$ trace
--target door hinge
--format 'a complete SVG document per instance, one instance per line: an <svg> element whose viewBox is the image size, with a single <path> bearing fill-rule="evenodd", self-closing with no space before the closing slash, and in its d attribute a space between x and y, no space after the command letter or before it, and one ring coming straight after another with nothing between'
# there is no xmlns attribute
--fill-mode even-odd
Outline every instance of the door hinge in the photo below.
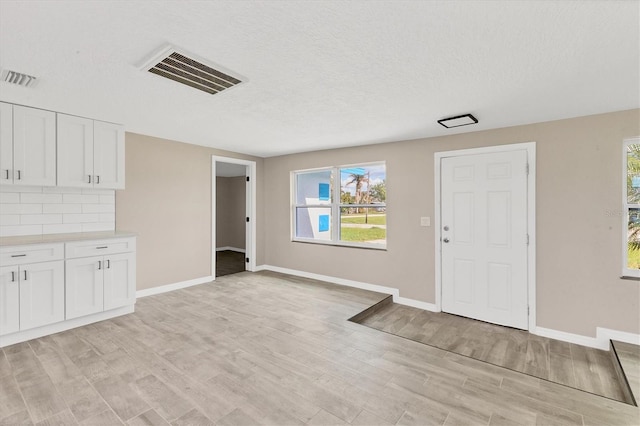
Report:
<svg viewBox="0 0 640 426"><path fill-rule="evenodd" d="M246 263L249 263L249 259L247 256L245 259Z"/></svg>
<svg viewBox="0 0 640 426"><path fill-rule="evenodd" d="M246 217L246 222L250 222L250 218L248 217Z"/></svg>
<svg viewBox="0 0 640 426"><path fill-rule="evenodd" d="M527 310L527 316L530 316L530 308L528 305Z"/></svg>
<svg viewBox="0 0 640 426"><path fill-rule="evenodd" d="M246 178L247 183L248 182L250 181L250 177L248 175Z"/></svg>
<svg viewBox="0 0 640 426"><path fill-rule="evenodd" d="M528 233L526 236L526 244L529 245L530 243L530 238Z"/></svg>
<svg viewBox="0 0 640 426"><path fill-rule="evenodd" d="M530 170L529 163L526 163L526 175L529 175Z"/></svg>

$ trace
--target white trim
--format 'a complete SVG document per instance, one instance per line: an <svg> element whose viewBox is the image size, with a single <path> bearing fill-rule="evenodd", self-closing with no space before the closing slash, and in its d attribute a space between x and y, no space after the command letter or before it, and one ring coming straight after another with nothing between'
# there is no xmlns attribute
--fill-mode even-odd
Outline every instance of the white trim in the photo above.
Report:
<svg viewBox="0 0 640 426"><path fill-rule="evenodd" d="M212 155L211 193L212 197L211 201L212 205L211 216L211 275L215 281L216 250L212 250L216 245L216 162L238 164L247 166L247 172L246 176L249 177L249 187L246 193L246 214L250 219L245 238L245 253L248 253L249 261L246 265L245 271L255 271L256 266L257 228L257 186L256 179L257 173L255 161L226 157Z"/></svg>
<svg viewBox="0 0 640 426"><path fill-rule="evenodd" d="M223 246L225 247L220 247L216 248L216 251L232 251L241 253L245 253L247 251L244 249L235 247L227 246Z"/></svg>
<svg viewBox="0 0 640 426"><path fill-rule="evenodd" d="M599 327L597 327L597 335L599 339L613 340L636 345L640 346L640 334L636 334L632 333L615 330Z"/></svg>
<svg viewBox="0 0 640 426"><path fill-rule="evenodd" d="M441 169L440 164L442 159L447 157L493 153L521 150L527 150L527 159L529 166L527 212L527 222L529 239L528 254L528 296L529 314L528 327L530 331L536 329L536 211L536 142L521 143L439 152L434 153L435 193L435 217L434 221L435 231L435 285L436 289L435 300L435 308L441 312L441 296L442 292L441 273L441 246L440 241L441 219Z"/></svg>
<svg viewBox="0 0 640 426"><path fill-rule="evenodd" d="M605 350L609 350L609 342L607 339L591 337L545 328L541 327L537 327L533 330L530 330L531 333L540 336L553 339L585 346Z"/></svg>
<svg viewBox="0 0 640 426"><path fill-rule="evenodd" d="M264 270L308 278L340 285L392 295L394 303L415 307L421 309L437 312L435 305L430 303L407 298L399 296L399 289L390 287L367 283L335 277L286 268L269 265L261 265L256 268L256 271L262 271Z"/></svg>
<svg viewBox="0 0 640 426"><path fill-rule="evenodd" d="M629 216L628 211L632 208L637 208L638 204L629 204L627 196L627 178L628 168L627 147L631 144L640 144L640 137L636 137L632 138L623 139L622 160L622 210L621 214L622 224L622 276L640 277L640 270L628 268L627 260L628 250L628 224Z"/></svg>
<svg viewBox="0 0 640 426"><path fill-rule="evenodd" d="M535 330L531 331L532 334L576 344L608 351L610 348L610 340L614 340L631 344L640 345L640 335L632 333L615 330L599 327L596 328L596 337L590 337L541 327L537 327Z"/></svg>
<svg viewBox="0 0 640 426"><path fill-rule="evenodd" d="M27 330L14 333L0 337L0 348L52 334L57 333L82 326L135 312L134 311L134 305L129 305L120 308L72 319Z"/></svg>
<svg viewBox="0 0 640 426"><path fill-rule="evenodd" d="M204 277L198 278L175 283L139 290L136 293L136 298L140 298L154 295L172 291L189 287L214 281L214 276L206 276Z"/></svg>

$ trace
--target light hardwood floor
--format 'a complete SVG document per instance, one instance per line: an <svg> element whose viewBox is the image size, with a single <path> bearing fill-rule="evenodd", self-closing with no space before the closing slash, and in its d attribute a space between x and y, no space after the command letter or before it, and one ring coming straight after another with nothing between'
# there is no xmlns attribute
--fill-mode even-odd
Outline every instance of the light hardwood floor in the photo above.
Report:
<svg viewBox="0 0 640 426"><path fill-rule="evenodd" d="M5 348L0 353L0 423L76 424L231 425L267 424L282 425L392 425L471 424L488 425L548 424L631 425L640 423L638 408L539 379L385 333L346 320L381 299L384 295L268 272L242 273L219 278L216 282L140 299L133 314Z"/></svg>
<svg viewBox="0 0 640 426"><path fill-rule="evenodd" d="M614 341L612 343L615 348L617 355L633 395L635 399L636 403L640 403L640 346L622 342Z"/></svg>
<svg viewBox="0 0 640 426"><path fill-rule="evenodd" d="M622 389L626 384L621 381L614 364L614 359L609 352L534 335L525 331L491 324L442 312L436 313L393 303L381 303L369 313L365 311L354 320L358 323L419 342L544 379L592 393L632 404L634 402L628 389Z"/></svg>

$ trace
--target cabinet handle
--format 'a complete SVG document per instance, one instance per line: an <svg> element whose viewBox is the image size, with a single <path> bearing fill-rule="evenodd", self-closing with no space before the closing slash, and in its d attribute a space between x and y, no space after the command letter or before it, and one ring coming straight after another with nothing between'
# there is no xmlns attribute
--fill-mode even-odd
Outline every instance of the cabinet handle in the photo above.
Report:
<svg viewBox="0 0 640 426"><path fill-rule="evenodd" d="M100 246L96 247L96 249L106 249L109 247L107 246Z"/></svg>
<svg viewBox="0 0 640 426"><path fill-rule="evenodd" d="M27 270L24 270L24 279L26 282L27 278Z"/></svg>
<svg viewBox="0 0 640 426"><path fill-rule="evenodd" d="M20 257L24 257L27 255L25 254L20 254L18 255L11 255L12 258Z"/></svg>
<svg viewBox="0 0 640 426"><path fill-rule="evenodd" d="M98 270L101 270L102 268L102 261L98 261Z"/></svg>
<svg viewBox="0 0 640 426"><path fill-rule="evenodd" d="M11 271L11 275L12 277L11 282L15 282L16 280L15 271Z"/></svg>
<svg viewBox="0 0 640 426"><path fill-rule="evenodd" d="M9 179L10 171L9 169L6 169L5 172L6 173L5 178L7 180Z"/></svg>
<svg viewBox="0 0 640 426"><path fill-rule="evenodd" d="M89 173L88 178L88 183L91 184L92 182L92 177Z"/></svg>
<svg viewBox="0 0 640 426"><path fill-rule="evenodd" d="M98 175L96 175L96 184L100 184L100 176Z"/></svg>
<svg viewBox="0 0 640 426"><path fill-rule="evenodd" d="M107 263L105 264L107 265L106 268L106 269L110 269L110 260L106 260Z"/></svg>
<svg viewBox="0 0 640 426"><path fill-rule="evenodd" d="M18 180L21 180L21 170L17 170L18 178Z"/></svg>

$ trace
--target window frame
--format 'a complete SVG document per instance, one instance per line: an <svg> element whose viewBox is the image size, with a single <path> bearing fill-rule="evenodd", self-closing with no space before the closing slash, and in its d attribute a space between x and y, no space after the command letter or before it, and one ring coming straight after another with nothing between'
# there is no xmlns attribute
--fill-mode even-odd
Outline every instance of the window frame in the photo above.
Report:
<svg viewBox="0 0 640 426"><path fill-rule="evenodd" d="M370 162L295 170L290 172L290 217L291 241L305 243L335 246L381 250L386 251L387 247L388 228L385 228L385 243L352 242L340 240L341 221L340 210L342 207L385 208L385 213L388 219L386 199L384 204L342 204L340 198L342 185L341 183L340 170L348 168L384 165L385 169L385 181L387 177L386 161L375 161ZM297 204L297 182L296 177L300 174L318 172L331 171L331 198L329 204ZM297 215L297 208L314 207L324 208L331 207L331 220L330 224L331 236L331 240L321 240L312 238L296 237Z"/></svg>
<svg viewBox="0 0 640 426"><path fill-rule="evenodd" d="M628 189L627 185L628 171L628 145L640 145L640 137L636 137L623 140L622 159L623 159L622 176L622 198L623 203L621 212L622 228L622 276L640 278L640 269L630 269L628 266L628 227L631 209L640 209L640 203L628 203Z"/></svg>

